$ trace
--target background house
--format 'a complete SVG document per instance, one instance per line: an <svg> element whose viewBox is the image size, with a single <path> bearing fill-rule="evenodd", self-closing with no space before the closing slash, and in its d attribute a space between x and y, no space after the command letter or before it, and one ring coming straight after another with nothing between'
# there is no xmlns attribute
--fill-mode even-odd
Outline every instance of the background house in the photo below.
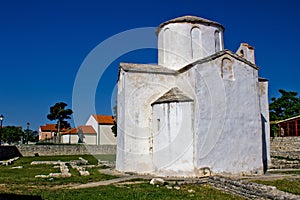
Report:
<svg viewBox="0 0 300 200"><path fill-rule="evenodd" d="M86 123L86 125L89 125L93 127L96 132L97 137L96 140L96 145L116 145L116 137L114 137L114 135L111 129L113 125L114 119L112 116L100 115L92 114Z"/></svg>
<svg viewBox="0 0 300 200"><path fill-rule="evenodd" d="M116 138L113 133L111 129L114 123L114 118L111 116L102 115L98 115L94 114L95 115L91 115L86 124L87 125L82 125L75 128L69 129L63 129L60 131L61 137L61 142L71 144L79 143L79 142L90 145L116 145ZM54 142L58 141L57 134L57 124L46 124L39 127L39 141L49 141ZM81 141L78 140L81 139Z"/></svg>
<svg viewBox="0 0 300 200"><path fill-rule="evenodd" d="M276 122L278 126L279 130L279 136L283 137L288 136L300 136L300 115L297 116L283 120Z"/></svg>
<svg viewBox="0 0 300 200"><path fill-rule="evenodd" d="M44 126L40 126L39 129L39 141L46 140L54 140L54 139L56 135L58 130L57 129L57 125L55 124L45 124ZM64 131L63 129L62 131Z"/></svg>
<svg viewBox="0 0 300 200"><path fill-rule="evenodd" d="M66 143L73 144L81 143L91 145L96 145L97 137L97 136L96 132L92 126L84 125L83 126L79 126L76 128L71 129L62 133L61 134L62 140L61 138L62 143Z"/></svg>

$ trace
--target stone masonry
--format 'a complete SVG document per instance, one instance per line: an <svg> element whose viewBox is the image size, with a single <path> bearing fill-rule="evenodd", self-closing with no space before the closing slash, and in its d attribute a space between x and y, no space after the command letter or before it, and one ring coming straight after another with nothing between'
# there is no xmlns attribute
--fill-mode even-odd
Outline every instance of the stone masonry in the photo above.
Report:
<svg viewBox="0 0 300 200"><path fill-rule="evenodd" d="M276 187L272 186L268 186L251 182L236 180L229 178L221 177L217 176L213 176L208 179L208 183L213 186L220 189L230 193L236 194L247 198L248 199L279 199L277 200L286 199L293 200L300 199L300 196L278 190Z"/></svg>
<svg viewBox="0 0 300 200"><path fill-rule="evenodd" d="M273 137L275 138L271 138L271 146L270 144L271 150L271 156L275 156L293 159L300 159L300 137Z"/></svg>

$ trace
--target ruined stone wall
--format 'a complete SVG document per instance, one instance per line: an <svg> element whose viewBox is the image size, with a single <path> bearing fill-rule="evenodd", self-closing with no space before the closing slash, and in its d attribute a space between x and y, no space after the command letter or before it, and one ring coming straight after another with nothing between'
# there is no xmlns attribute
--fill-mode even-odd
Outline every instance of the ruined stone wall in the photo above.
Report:
<svg viewBox="0 0 300 200"><path fill-rule="evenodd" d="M34 156L37 152L40 156L61 155L74 155L95 154L116 154L116 145L99 145L101 146L93 145L31 145L23 145L21 146L17 146L18 149L20 153L24 156Z"/></svg>
<svg viewBox="0 0 300 200"><path fill-rule="evenodd" d="M271 143L270 147L271 151L271 156L278 156L288 158L296 159L300 159L300 137L273 137L275 138L271 138Z"/></svg>
<svg viewBox="0 0 300 200"><path fill-rule="evenodd" d="M231 179L232 178L224 177L213 176L208 179L208 183L215 187L225 191L231 193L239 195L248 199L295 199L295 200L300 198L300 196L278 190L276 187L272 186L268 186L251 182L244 181Z"/></svg>

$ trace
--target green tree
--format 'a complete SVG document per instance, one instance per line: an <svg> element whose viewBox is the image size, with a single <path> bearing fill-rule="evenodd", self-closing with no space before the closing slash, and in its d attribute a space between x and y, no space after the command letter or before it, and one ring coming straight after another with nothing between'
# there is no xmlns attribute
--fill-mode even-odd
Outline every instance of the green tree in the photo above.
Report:
<svg viewBox="0 0 300 200"><path fill-rule="evenodd" d="M276 97L271 98L271 103L269 104L270 114L270 120L272 121L281 120L295 116L300 114L300 97L297 97L298 93L296 92L290 91L286 91L282 89L278 89L281 95L279 98L274 98Z"/></svg>
<svg viewBox="0 0 300 200"><path fill-rule="evenodd" d="M55 120L57 120L57 134L60 144L60 132L62 128L70 128L70 124L65 120L70 119L71 119L70 115L72 115L73 111L70 109L66 109L67 105L67 104L63 102L59 102L52 106L50 108L50 114L47 115L47 118L52 121Z"/></svg>
<svg viewBox="0 0 300 200"><path fill-rule="evenodd" d="M26 141L34 142L38 142L38 132L36 131L34 131L30 129L26 129L25 131L24 129L24 136L26 139Z"/></svg>
<svg viewBox="0 0 300 200"><path fill-rule="evenodd" d="M299 115L300 115L300 97L297 97L298 93L293 91L286 91L282 89L279 89L280 97L278 98L272 97L269 106L270 111L271 131L273 135L278 135L278 127L276 123L274 123L274 122L292 117Z"/></svg>
<svg viewBox="0 0 300 200"><path fill-rule="evenodd" d="M113 109L114 111L114 117L113 115L114 119L114 123L112 127L111 128L112 131L115 137L117 137L117 105L115 105Z"/></svg>
<svg viewBox="0 0 300 200"><path fill-rule="evenodd" d="M3 126L2 135L2 141L9 144L15 143L19 142L21 137L23 134L22 127L10 126L5 126L4 128Z"/></svg>

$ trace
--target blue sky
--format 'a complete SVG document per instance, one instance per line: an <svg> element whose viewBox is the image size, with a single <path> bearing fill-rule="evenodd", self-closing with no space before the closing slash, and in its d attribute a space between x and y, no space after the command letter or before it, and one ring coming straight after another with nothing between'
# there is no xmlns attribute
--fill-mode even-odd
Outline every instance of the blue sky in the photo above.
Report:
<svg viewBox="0 0 300 200"><path fill-rule="evenodd" d="M132 0L122 1L64 0L1 0L0 5L0 75L1 79L0 96L0 113L5 116L4 125L14 125L26 127L27 121L32 124L31 128L37 130L39 126L49 122L46 117L49 111L49 107L59 101L65 101L72 109L72 98L73 88L77 73L84 60L95 47L110 37L127 30L143 27L156 27L161 23L172 18L185 15L194 15L206 18L220 23L225 26L224 38L225 42L225 48L235 52L241 42L246 42L255 47L257 64L260 68L260 76L269 79L269 97L278 96L278 88L300 92L299 85L300 65L298 61L299 57L300 31L300 20L299 4L296 0L276 1L223 1L219 0L209 1L193 0L177 1L136 1ZM111 99L112 91L116 83L119 62L155 63L157 59L156 50L146 49L132 52L121 56L108 67L99 82L95 97L95 106L97 114L111 114Z"/></svg>

